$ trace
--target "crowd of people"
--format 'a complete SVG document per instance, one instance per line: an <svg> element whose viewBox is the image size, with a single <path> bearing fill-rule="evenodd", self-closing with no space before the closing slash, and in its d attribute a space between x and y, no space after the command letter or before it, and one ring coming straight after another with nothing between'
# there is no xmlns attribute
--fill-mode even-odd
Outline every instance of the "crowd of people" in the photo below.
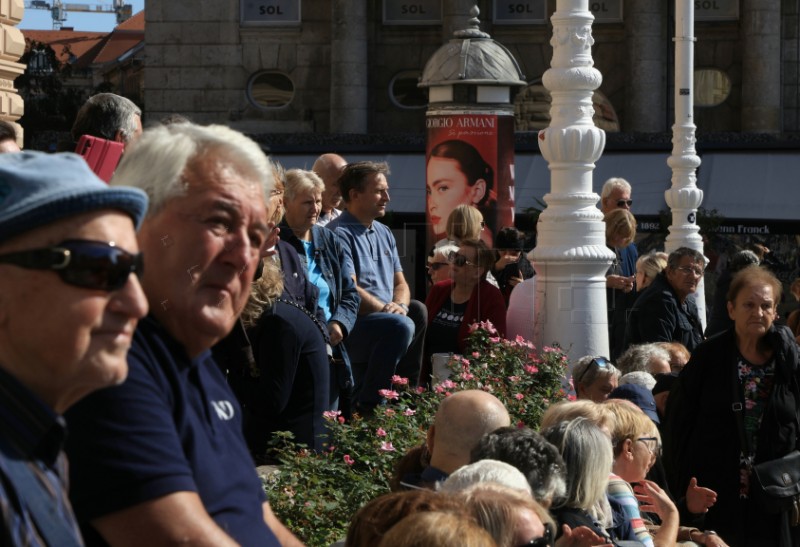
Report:
<svg viewBox="0 0 800 547"><path fill-rule="evenodd" d="M393 232L381 222L390 201L390 166L324 153L310 170L282 170L252 140L231 128L171 118L142 131L141 110L123 97L100 93L80 110L72 134L123 143L124 154L107 186L77 154L19 151L0 133L0 221L0 542L4 545L300 545L300 541L273 514L253 464L270 461L270 441L276 432L287 431L313 451L326 449L325 411L370 418L397 375L422 388L447 378L449 356L463 352L470 324L490 320L501 336L532 333L531 300L535 275L524 234L510 225L492 234L483 218L494 195L492 169L453 140L436 147L428 165L429 213L439 239L427 258L429 282L425 303L412 298ZM486 391L460 391L443 399L424 443L399 459L391 492L354 511L345 546L576 546L617 545L800 546L800 490L777 502L769 479L800 489L800 357L795 332L775 322L783 286L751 251L734 255L714 302L714 321L704 333L693 297L706 266L702 253L688 248L637 256L630 183L615 177L600 192L608 246L616 255L606 277L610 356L588 355L575 360L564 383L577 399L551 405L537 430L512 422L502 402Z"/></svg>

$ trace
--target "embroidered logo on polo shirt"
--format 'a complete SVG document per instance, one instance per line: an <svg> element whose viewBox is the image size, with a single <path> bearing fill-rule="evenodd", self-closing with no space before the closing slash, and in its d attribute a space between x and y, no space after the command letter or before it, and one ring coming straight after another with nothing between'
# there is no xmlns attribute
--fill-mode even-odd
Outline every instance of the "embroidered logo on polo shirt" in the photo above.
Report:
<svg viewBox="0 0 800 547"><path fill-rule="evenodd" d="M226 421L233 419L235 413L233 404L226 400L221 401L211 401L212 406L214 409L219 419Z"/></svg>

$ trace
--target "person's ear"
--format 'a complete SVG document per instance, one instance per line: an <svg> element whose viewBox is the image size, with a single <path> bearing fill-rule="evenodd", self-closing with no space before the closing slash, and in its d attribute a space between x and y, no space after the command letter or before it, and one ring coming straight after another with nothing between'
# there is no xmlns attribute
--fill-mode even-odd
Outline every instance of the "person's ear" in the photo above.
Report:
<svg viewBox="0 0 800 547"><path fill-rule="evenodd" d="M426 440L426 444L429 454L432 455L434 451L435 426L431 425L427 431Z"/></svg>
<svg viewBox="0 0 800 547"><path fill-rule="evenodd" d="M485 179L478 179L471 187L470 195L472 204L477 204L481 202L486 194L487 189L487 185Z"/></svg>
<svg viewBox="0 0 800 547"><path fill-rule="evenodd" d="M627 458L632 460L633 458L633 440L631 439L625 439L625 441L623 441L623 452Z"/></svg>
<svg viewBox="0 0 800 547"><path fill-rule="evenodd" d="M115 133L114 137L114 141L119 142L124 144L126 141L124 137L123 133L121 130L117 130Z"/></svg>
<svg viewBox="0 0 800 547"><path fill-rule="evenodd" d="M729 301L728 301L726 305L727 305L727 309L728 313L730 319L735 319L733 314L734 310L734 303Z"/></svg>

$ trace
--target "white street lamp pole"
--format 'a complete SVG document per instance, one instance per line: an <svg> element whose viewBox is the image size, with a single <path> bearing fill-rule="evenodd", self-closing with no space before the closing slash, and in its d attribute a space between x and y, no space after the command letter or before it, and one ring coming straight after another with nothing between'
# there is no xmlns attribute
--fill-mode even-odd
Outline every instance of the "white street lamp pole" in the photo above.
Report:
<svg viewBox="0 0 800 547"><path fill-rule="evenodd" d="M537 243L533 256L536 271L535 320L533 341L538 346L560 343L573 359L590 354L607 356L609 351L605 280L605 274L615 254L606 247L604 218L596 206L599 197L592 189L592 171L605 146L605 133L593 124L592 94L602 83L602 75L593 66L591 47L594 43L591 27L594 18L588 9L588 0L558 0L556 10L551 19L553 26L551 67L543 74L543 83L552 95L551 122L548 128L539 132L539 147L548 164L551 175L551 191L543 197L548 207L539 217Z"/></svg>
<svg viewBox="0 0 800 547"><path fill-rule="evenodd" d="M695 126L693 122L693 93L694 49L694 0L675 0L675 92L674 96L675 110L675 122L673 126L673 151L667 162L672 170L671 188L665 192L665 199L672 212L672 222L665 243L665 248L668 253L680 247L688 247L703 252L703 244L696 221L697 209L702 202L703 192L696 185L696 170L700 165L701 161L696 152ZM705 327L705 304L703 279L701 279L696 295L699 316Z"/></svg>

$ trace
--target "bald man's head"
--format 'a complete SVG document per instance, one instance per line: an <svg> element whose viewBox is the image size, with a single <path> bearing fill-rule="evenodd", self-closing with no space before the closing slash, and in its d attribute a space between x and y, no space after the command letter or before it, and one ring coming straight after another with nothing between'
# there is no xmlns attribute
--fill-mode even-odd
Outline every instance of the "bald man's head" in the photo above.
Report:
<svg viewBox="0 0 800 547"><path fill-rule="evenodd" d="M431 452L431 465L447 473L451 473L457 468L470 463L470 453L484 435L502 427L510 426L510 417L502 402L494 396L481 390L467 390L454 393L442 401L436 414L434 424L428 434L428 441Z"/></svg>
<svg viewBox="0 0 800 547"><path fill-rule="evenodd" d="M329 213L333 208L337 208L341 205L342 197L338 182L339 177L347 163L345 159L336 154L328 153L320 156L313 165L312 170L324 181L325 189L322 194L322 213Z"/></svg>

